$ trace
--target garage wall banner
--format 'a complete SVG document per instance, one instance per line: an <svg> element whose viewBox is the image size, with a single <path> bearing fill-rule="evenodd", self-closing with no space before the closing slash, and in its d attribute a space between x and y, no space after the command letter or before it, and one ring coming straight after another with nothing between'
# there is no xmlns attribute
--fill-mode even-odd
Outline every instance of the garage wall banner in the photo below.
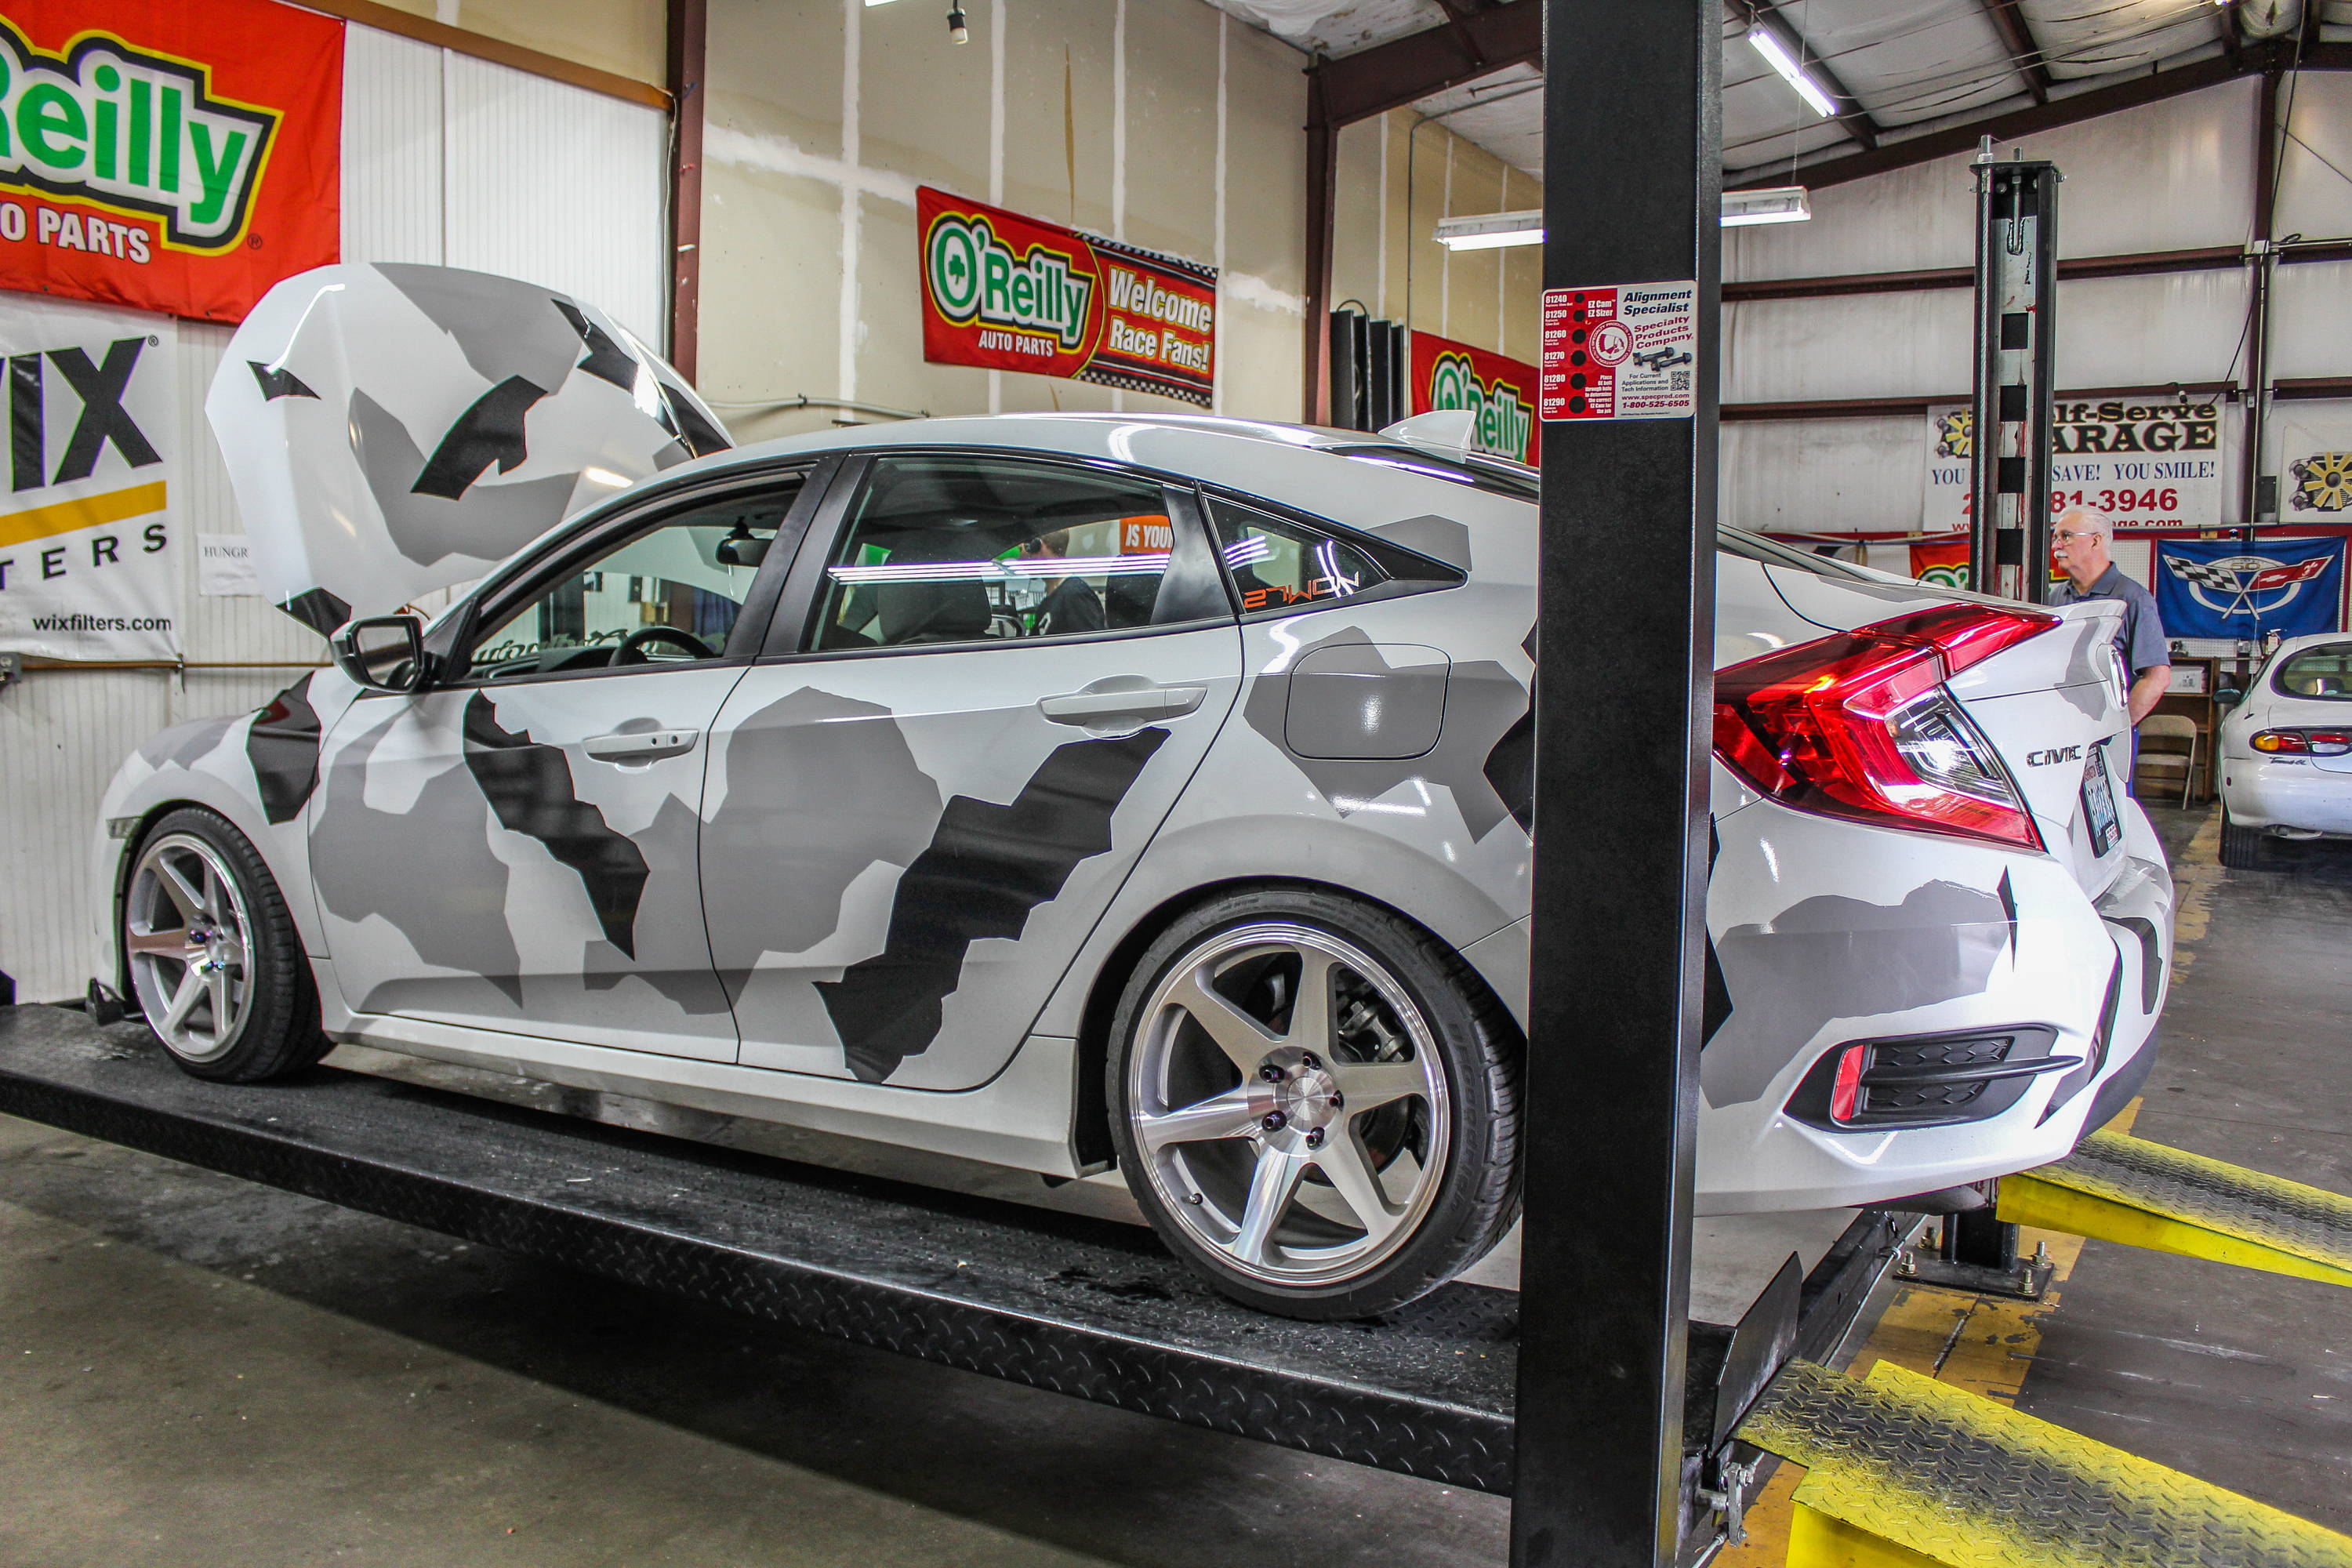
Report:
<svg viewBox="0 0 2352 1568"><path fill-rule="evenodd" d="M167 318L0 294L0 349L7 366L9 493L0 515L0 649L58 658L100 660L177 658L182 647L177 621L181 572L175 516L177 400L175 323Z"/></svg>
<svg viewBox="0 0 2352 1568"><path fill-rule="evenodd" d="M1439 410L1466 410L1474 413L1473 440L1477 449L1531 464L1539 460L1540 423L1535 416L1534 395L1538 384L1537 366L1428 332L1413 331L1411 336L1412 412L1417 414Z"/></svg>
<svg viewBox="0 0 2352 1568"><path fill-rule="evenodd" d="M2058 400L2054 407L2052 506L2054 512L2079 507L2102 513L2122 528L2207 528L2221 526L2224 495L2220 405L2209 396L2151 402ZM1929 532L1966 527L1969 517L1970 410L1963 404L1928 409L1921 527Z"/></svg>
<svg viewBox="0 0 2352 1568"><path fill-rule="evenodd" d="M1030 373L1166 395L1208 407L1214 382L1218 273L1208 267L1027 217L926 186L917 192L925 355L928 362Z"/></svg>
<svg viewBox="0 0 2352 1568"><path fill-rule="evenodd" d="M2158 541L2154 591L2168 637L2258 639L2273 629L2287 637L2339 629L2345 573L2346 540L2340 538L2260 539L2251 547L2238 541Z"/></svg>
<svg viewBox="0 0 2352 1568"><path fill-rule="evenodd" d="M1936 586L1960 589L1969 589L1969 540L1963 538L1954 541L1937 541L1910 543L1909 563L1911 574L1916 581Z"/></svg>
<svg viewBox="0 0 2352 1568"><path fill-rule="evenodd" d="M339 258L342 26L338 20L264 0L0 0L0 287L234 323L280 278Z"/></svg>

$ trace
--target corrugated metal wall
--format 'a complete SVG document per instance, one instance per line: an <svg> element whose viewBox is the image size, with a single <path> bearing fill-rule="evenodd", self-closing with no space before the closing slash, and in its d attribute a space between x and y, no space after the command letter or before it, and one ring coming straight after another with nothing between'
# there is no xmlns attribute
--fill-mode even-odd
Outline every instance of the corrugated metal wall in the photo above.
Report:
<svg viewBox="0 0 2352 1568"><path fill-rule="evenodd" d="M664 268L667 121L660 112L352 24L346 28L342 244L345 259L445 263L519 276L593 300L649 342L660 343L666 321ZM202 405L231 330L184 321L178 330L180 489L173 510L183 538L184 670L39 669L0 698L0 964L28 1001L77 995L93 971L98 912L85 872L98 801L121 757L166 724L257 707L323 655L320 639L257 598L199 596L194 534L244 531Z"/></svg>
<svg viewBox="0 0 2352 1568"><path fill-rule="evenodd" d="M2061 256L2081 258L2244 245L2251 238L2261 89L2251 79L2051 132L2023 143L2024 155L2055 161L2065 176L2058 203ZM1738 302L1726 307L1722 398L1729 404L1961 395L1969 384L1970 295L1965 289ZM1721 470L1723 517L1743 527L1811 531L1902 530L1917 526L1926 420L1907 417L1787 419L1726 424ZM2060 389L2221 382L2244 375L2251 276L2244 268L2068 281L2060 288L2056 382ZM1725 237L1726 279L1766 279L1963 267L1972 264L1972 180L1965 155L1817 191L1810 223L1736 230ZM2275 233L2315 238L2352 236L2352 75L2312 72L2293 82L2282 106L2292 132L2282 160ZM2273 304L2272 374L2278 379L2352 374L2352 262L2280 266ZM2263 472L2275 472L2285 444L2326 438L2352 450L2352 403L2276 404ZM2227 493L2242 493L2241 416L2234 405L2224 426Z"/></svg>

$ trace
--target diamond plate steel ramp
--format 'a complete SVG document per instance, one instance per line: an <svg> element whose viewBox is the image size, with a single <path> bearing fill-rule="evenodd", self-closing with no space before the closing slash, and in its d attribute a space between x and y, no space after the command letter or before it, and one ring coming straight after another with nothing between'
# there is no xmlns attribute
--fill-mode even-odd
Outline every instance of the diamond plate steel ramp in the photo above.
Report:
<svg viewBox="0 0 2352 1568"><path fill-rule="evenodd" d="M1792 1530L1789 1568L1862 1568L1926 1562L1969 1568L2352 1568L2352 1539L1884 1361L1861 1381L1801 1360L1785 1368L1740 1427L1740 1437L1809 1469L1794 1500L1815 1516Z"/></svg>
<svg viewBox="0 0 2352 1568"><path fill-rule="evenodd" d="M2352 1286L2352 1198L2129 1136L2102 1131L2086 1138L2068 1159L2001 1180L1999 1190L1999 1218L2013 1223Z"/></svg>

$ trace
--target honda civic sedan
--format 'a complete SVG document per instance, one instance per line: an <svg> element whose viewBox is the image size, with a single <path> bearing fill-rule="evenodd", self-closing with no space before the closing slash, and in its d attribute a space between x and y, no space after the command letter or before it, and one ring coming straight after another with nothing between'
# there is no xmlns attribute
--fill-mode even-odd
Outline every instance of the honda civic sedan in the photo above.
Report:
<svg viewBox="0 0 2352 1568"><path fill-rule="evenodd" d="M1339 1319L1386 1309L1446 1281L1492 1248L1516 1217L1525 1058L1578 1041L1527 1037L1537 505L1534 471L1424 442L1226 419L1122 415L939 419L772 441L677 464L588 508L511 556L436 616L362 617L337 633L337 660L254 714L179 727L143 746L108 791L95 867L113 918L102 967L190 1073L247 1081L296 1070L342 1041L1074 1177L1117 1168L1167 1244L1223 1291L1277 1313ZM1698 1205L1707 1214L1877 1204L1935 1194L2062 1157L2144 1077L2168 978L2173 892L2158 842L2119 782L2128 741L2108 604L2050 611L1925 587L1728 531L1721 534ZM1542 1107L1610 1137L1608 1105ZM1676 743L1628 712L1622 744ZM1612 963L1605 946L1546 962Z"/></svg>
<svg viewBox="0 0 2352 1568"><path fill-rule="evenodd" d="M2301 840L2352 837L2352 640L2338 632L2288 638L2274 650L2221 727L2223 819L2221 857L2225 865L2244 869L2257 865L2264 837Z"/></svg>

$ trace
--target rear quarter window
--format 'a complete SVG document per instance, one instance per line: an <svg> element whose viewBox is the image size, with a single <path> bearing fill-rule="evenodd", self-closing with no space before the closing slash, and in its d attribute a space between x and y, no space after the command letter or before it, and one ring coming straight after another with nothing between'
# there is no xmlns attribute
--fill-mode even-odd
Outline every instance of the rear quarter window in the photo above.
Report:
<svg viewBox="0 0 2352 1568"><path fill-rule="evenodd" d="M2316 646L2294 653L2282 662L2272 684L2280 695L2302 699L2352 701L2352 641Z"/></svg>

